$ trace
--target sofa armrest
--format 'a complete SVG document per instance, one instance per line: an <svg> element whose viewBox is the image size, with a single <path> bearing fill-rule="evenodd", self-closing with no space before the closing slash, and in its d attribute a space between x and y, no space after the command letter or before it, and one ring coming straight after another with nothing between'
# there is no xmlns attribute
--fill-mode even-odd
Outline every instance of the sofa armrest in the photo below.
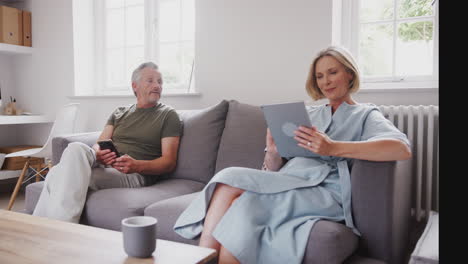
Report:
<svg viewBox="0 0 468 264"><path fill-rule="evenodd" d="M97 131L95 132L81 133L65 135L60 136L52 138L52 164L55 165L59 162L62 154L65 149L69 143L74 142L81 142L86 144L90 146L94 145L97 141L101 132Z"/></svg>
<svg viewBox="0 0 468 264"><path fill-rule="evenodd" d="M410 161L375 162L359 160L355 160L351 172L352 196L352 208L355 225L362 234L359 245L358 253L363 256L374 258L385 261L387 263L403 263L405 257L409 236L409 230L411 207L410 193L412 180L411 174L412 170Z"/></svg>

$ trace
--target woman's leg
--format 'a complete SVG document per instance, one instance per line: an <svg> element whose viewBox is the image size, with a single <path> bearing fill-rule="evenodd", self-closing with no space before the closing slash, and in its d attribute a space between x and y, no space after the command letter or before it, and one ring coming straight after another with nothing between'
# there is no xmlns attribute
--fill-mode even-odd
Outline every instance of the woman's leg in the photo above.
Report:
<svg viewBox="0 0 468 264"><path fill-rule="evenodd" d="M208 210L204 221L204 225L199 244L200 246L205 247L212 248L220 252L221 244L211 235L214 229L222 217L226 212L234 201L245 191L225 184L218 183L214 190Z"/></svg>

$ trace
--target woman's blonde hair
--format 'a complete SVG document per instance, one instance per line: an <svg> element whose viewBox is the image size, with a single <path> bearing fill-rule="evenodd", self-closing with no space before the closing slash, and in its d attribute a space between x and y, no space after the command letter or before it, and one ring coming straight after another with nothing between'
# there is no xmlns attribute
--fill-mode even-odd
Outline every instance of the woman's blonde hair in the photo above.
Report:
<svg viewBox="0 0 468 264"><path fill-rule="evenodd" d="M350 82L349 88L351 93L357 92L360 87L360 74L358 66L350 52L342 47L334 46L329 46L329 47L319 52L314 60L311 65L306 83L306 90L309 95L315 100L323 99L325 97L319 88L316 79L316 65L319 59L323 58L325 56L330 56L334 58L342 64L345 68L345 70L353 75L353 78Z"/></svg>

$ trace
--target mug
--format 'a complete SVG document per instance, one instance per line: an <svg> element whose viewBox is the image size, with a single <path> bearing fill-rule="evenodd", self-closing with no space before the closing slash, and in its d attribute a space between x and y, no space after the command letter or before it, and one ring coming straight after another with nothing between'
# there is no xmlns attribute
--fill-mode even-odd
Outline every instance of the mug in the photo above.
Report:
<svg viewBox="0 0 468 264"><path fill-rule="evenodd" d="M151 257L156 247L157 219L153 217L149 216L135 216L133 217L126 218L121 221L122 227L123 239L123 243L124 249L128 256L132 257L143 258Z"/></svg>

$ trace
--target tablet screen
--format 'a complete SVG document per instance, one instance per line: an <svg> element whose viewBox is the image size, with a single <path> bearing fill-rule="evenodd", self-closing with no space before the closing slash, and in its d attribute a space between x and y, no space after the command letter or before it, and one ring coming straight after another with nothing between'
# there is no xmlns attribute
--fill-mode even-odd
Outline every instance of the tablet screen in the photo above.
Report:
<svg viewBox="0 0 468 264"><path fill-rule="evenodd" d="M302 100L301 102L296 102L276 104L262 105L261 108L262 109L268 126L278 149L279 154L284 158L299 157L310 157L314 155L312 152L298 146L298 142L294 138L294 132L300 125L310 127L312 126L304 103Z"/></svg>

